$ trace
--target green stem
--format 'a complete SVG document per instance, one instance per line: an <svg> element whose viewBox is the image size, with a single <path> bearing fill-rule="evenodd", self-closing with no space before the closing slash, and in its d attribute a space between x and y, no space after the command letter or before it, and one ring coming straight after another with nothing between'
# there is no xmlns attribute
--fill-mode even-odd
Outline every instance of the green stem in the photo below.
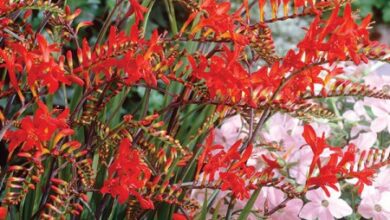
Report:
<svg viewBox="0 0 390 220"><path fill-rule="evenodd" d="M94 46L94 50L96 49L97 45L98 45L102 42L103 38L105 35L111 23L111 20L114 15L116 10L117 10L124 0L119 0L115 5L113 9L112 9L110 13L107 17L105 21L101 30L98 35L97 40Z"/></svg>
<svg viewBox="0 0 390 220"><path fill-rule="evenodd" d="M165 5L168 12L168 16L172 33L174 34L172 35L176 35L178 32L176 17L174 8L172 0L164 0Z"/></svg>
<svg viewBox="0 0 390 220"><path fill-rule="evenodd" d="M150 88L146 88L142 103L141 112L139 119L140 119L144 118L147 114L148 109L149 105L150 96L151 92L151 89Z"/></svg>

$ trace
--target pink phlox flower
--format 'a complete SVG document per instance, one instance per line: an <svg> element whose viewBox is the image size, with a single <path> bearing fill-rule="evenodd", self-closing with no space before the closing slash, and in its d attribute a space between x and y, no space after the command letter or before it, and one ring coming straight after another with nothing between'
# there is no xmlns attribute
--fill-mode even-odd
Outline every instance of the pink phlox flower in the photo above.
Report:
<svg viewBox="0 0 390 220"><path fill-rule="evenodd" d="M330 197L326 196L325 192L320 188L306 192L306 198L310 201L305 204L301 211L299 215L302 219L313 220L317 219L320 220L332 220L335 218L339 219L340 218L351 215L353 211L351 207L345 201L340 198L341 192L333 189L329 187Z"/></svg>
<svg viewBox="0 0 390 220"><path fill-rule="evenodd" d="M286 195L280 190L273 187L263 187L257 200L255 204L255 208L261 213L264 213L264 207L267 206L269 211L271 210L280 204L286 199ZM284 208L280 209L269 216L268 219L273 220L299 220L298 214L301 209L303 204L302 200L298 199L292 199L286 203Z"/></svg>
<svg viewBox="0 0 390 220"><path fill-rule="evenodd" d="M236 141L240 139L245 139L246 135L247 134L243 133L243 128L242 117L239 115L235 115L235 116L228 118L224 120L220 128L216 129L215 131L215 135L214 144L219 144L226 147L227 148L233 145Z"/></svg>
<svg viewBox="0 0 390 220"><path fill-rule="evenodd" d="M373 187L365 187L362 194L362 199L359 205L358 209L358 213L362 215L363 217L367 219L378 220L385 220L390 219L390 191L382 192L378 190L377 190Z"/></svg>

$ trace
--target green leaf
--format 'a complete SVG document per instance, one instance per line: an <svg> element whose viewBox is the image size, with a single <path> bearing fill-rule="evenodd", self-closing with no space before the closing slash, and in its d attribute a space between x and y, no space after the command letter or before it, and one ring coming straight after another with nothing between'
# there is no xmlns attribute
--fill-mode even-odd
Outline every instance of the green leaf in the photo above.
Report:
<svg viewBox="0 0 390 220"><path fill-rule="evenodd" d="M212 220L218 220L218 217L220 206L223 200L219 200L216 207L212 217Z"/></svg>
<svg viewBox="0 0 390 220"><path fill-rule="evenodd" d="M388 6L382 9L384 10L382 11L383 15L382 17L385 22L390 22L390 7Z"/></svg>
<svg viewBox="0 0 390 220"><path fill-rule="evenodd" d="M207 191L206 189L205 196L205 197L202 208L199 218L196 219L198 220L206 220L208 210L207 206L208 207Z"/></svg>
<svg viewBox="0 0 390 220"><path fill-rule="evenodd" d="M255 190L250 199L247 203L244 208L240 214L238 218L238 220L246 220L248 217L257 198L260 192L261 188L260 188L256 190Z"/></svg>
<svg viewBox="0 0 390 220"><path fill-rule="evenodd" d="M23 201L21 205L21 207L24 207L20 210L23 210L22 214L22 218L26 220L31 218L33 210L33 206L30 204L33 204L34 200L34 196L35 192L33 191L29 191L26 197Z"/></svg>

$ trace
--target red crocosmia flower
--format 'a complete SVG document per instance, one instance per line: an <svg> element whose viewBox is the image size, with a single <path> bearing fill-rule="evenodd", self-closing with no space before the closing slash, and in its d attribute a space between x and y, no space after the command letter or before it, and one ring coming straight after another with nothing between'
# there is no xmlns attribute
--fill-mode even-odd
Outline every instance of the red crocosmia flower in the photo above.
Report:
<svg viewBox="0 0 390 220"><path fill-rule="evenodd" d="M278 10L278 6L279 8L280 2L282 0L270 0L272 11L272 16L274 19Z"/></svg>
<svg viewBox="0 0 390 220"><path fill-rule="evenodd" d="M358 188L358 193L361 193L366 185L372 185L373 179L376 172L376 170L372 168L364 168L363 170L355 171L354 170L354 166L356 162L355 160L356 154L357 153L356 146L352 144L350 144L347 150L343 155L340 161L337 166L344 177L349 178L358 178L358 182L354 185ZM349 170L347 166L347 165L349 165Z"/></svg>
<svg viewBox="0 0 390 220"><path fill-rule="evenodd" d="M155 208L153 203L150 199L146 198L143 198L138 192L134 192L134 196L136 197L139 202L142 209L153 209Z"/></svg>
<svg viewBox="0 0 390 220"><path fill-rule="evenodd" d="M301 7L305 5L305 0L294 0L294 6L297 7Z"/></svg>
<svg viewBox="0 0 390 220"><path fill-rule="evenodd" d="M214 33L214 37L227 38L231 39L237 43L241 45L248 43L248 40L240 34L235 31L236 27L236 23L244 22L240 15L244 5L237 10L233 14L229 13L231 8L231 2L219 2L215 0L206 0L200 5L200 9L192 13L182 27L180 34L183 34L185 30L189 25L195 18L196 16L200 14L200 19L196 26L191 30L190 34L194 34L198 32L204 28L208 28L209 31L205 33L205 36Z"/></svg>
<svg viewBox="0 0 390 220"><path fill-rule="evenodd" d="M244 179L236 174L237 173L229 172L223 172L225 173L220 173L220 177L222 181L221 190L231 190L236 197L241 200L248 198L249 198L249 191L246 187L246 184Z"/></svg>
<svg viewBox="0 0 390 220"><path fill-rule="evenodd" d="M123 139L120 144L118 152L116 158L112 164L109 168L109 177L104 183L104 185L101 190L102 193L109 193L114 197L118 197L119 204L125 203L129 196L135 196L143 209L154 209L153 202L149 199L142 197L139 191L144 187L149 180L151 176L151 172L149 168L143 161L141 158L141 155L139 151L131 148L131 142L127 139Z"/></svg>
<svg viewBox="0 0 390 220"><path fill-rule="evenodd" d="M143 58L144 57L140 55L135 58L134 58L132 54L126 54L121 62L118 62L118 67L124 70L125 74L126 74L125 81L126 85L131 85L137 82L142 78L144 71L143 72L143 67L148 66L148 65Z"/></svg>
<svg viewBox="0 0 390 220"><path fill-rule="evenodd" d="M108 41L103 46L97 47L96 52L91 52L90 48L86 41L83 41L82 47L78 52L79 60L82 60L81 65L73 70L78 74L82 73L86 82L88 82L90 70L96 74L95 82L99 84L111 79L113 74L124 74L123 80L127 85L131 85L140 81L143 80L149 85L155 87L157 86L155 55L161 56L162 62L158 64L165 63L163 49L157 32L153 33L149 41L139 38L139 32L137 27L133 24L130 36L126 36L123 31L118 33L116 26L112 26L109 32ZM119 50L121 44L129 46L129 42L145 50L143 53L135 53L135 50L130 49L123 53L123 50ZM164 77L165 81L167 84L167 80Z"/></svg>
<svg viewBox="0 0 390 220"><path fill-rule="evenodd" d="M37 40L40 51L41 56L42 54L43 62L49 62L50 58L51 58L51 54L55 52L59 52L59 50L57 46L53 44L51 45L49 45L45 38L42 35L38 34L37 36Z"/></svg>
<svg viewBox="0 0 390 220"><path fill-rule="evenodd" d="M8 42L9 46L14 50L14 54L19 56L16 58L18 58L17 63L23 64L22 63L24 62L26 72L29 72L33 64L33 60L40 57L37 57L37 55L27 50L25 46L19 43L15 42Z"/></svg>
<svg viewBox="0 0 390 220"><path fill-rule="evenodd" d="M228 99L234 102L244 101L249 102L251 99L251 95L252 85L249 74L238 61L239 52L243 49L237 46L232 52L228 47L223 47L223 52L219 55L212 56L209 62L203 55L199 59L199 64L197 64L194 58L190 56L188 59L193 69L193 74L197 79L205 81L211 97L212 98L219 96L224 99Z"/></svg>
<svg viewBox="0 0 390 220"><path fill-rule="evenodd" d="M227 162L228 161L240 159L239 147L242 145L242 140L240 140L242 139L238 140L232 145L224 156L224 158Z"/></svg>
<svg viewBox="0 0 390 220"><path fill-rule="evenodd" d="M321 187L328 196L330 196L330 192L328 191L327 186L337 190L338 177L353 178L359 179L355 186L359 189L358 190L359 194L363 189L365 185L371 185L372 183L373 176L375 173L375 169L366 168L360 171L354 171L355 166L356 145L350 144L345 152L341 152L340 150L329 148L335 152L330 157L326 164L318 167L320 172L314 177L310 175L306 183L306 187L313 186ZM307 132L307 138L310 139L310 132Z"/></svg>
<svg viewBox="0 0 390 220"><path fill-rule="evenodd" d="M0 207L0 220L3 220L7 219L8 209L9 208L4 207Z"/></svg>
<svg viewBox="0 0 390 220"><path fill-rule="evenodd" d="M215 179L215 175L217 171L219 171L224 168L228 168L233 160L241 159L240 158L240 154L238 151L239 146L241 146L241 139L234 144L230 147L230 148L227 153L223 150L220 151L214 155L210 154L208 158L207 157L207 162L203 169L205 174L209 176L209 181L213 181ZM223 147L218 146L214 146L214 150Z"/></svg>
<svg viewBox="0 0 390 220"><path fill-rule="evenodd" d="M16 42L11 42L7 45L14 50L7 53L0 49L0 57L6 62L0 66L1 67L6 67L12 85L18 92L19 96L23 97L18 87L18 84L16 74L24 70L27 74L27 82L30 87L34 95L36 95L37 85L47 86L49 93L52 94L57 91L59 87L59 83L64 83L68 85L72 83L76 83L82 85L84 82L74 75L65 74L63 65L64 57L54 58L53 53L59 52L57 45L53 44L50 45L42 35L37 35L37 40L38 48L31 51L21 44ZM26 67L23 70L22 66Z"/></svg>
<svg viewBox="0 0 390 220"><path fill-rule="evenodd" d="M323 153L324 149L328 147L325 140L324 133L321 138L317 137L317 136L313 128L309 125L304 125L304 130L302 135L304 138L306 142L310 147L313 152L313 158L309 171L309 175L310 177L317 163L319 167L321 166L320 161L320 155Z"/></svg>
<svg viewBox="0 0 390 220"><path fill-rule="evenodd" d="M18 82L17 76L16 75L16 71L22 71L22 66L16 62L16 56L13 54L8 54L3 50L0 49L0 58L5 62L2 64L0 64L0 68L5 67L7 70L10 80L11 84L16 91L17 91L19 96L21 99L22 100L24 99L19 87Z"/></svg>
<svg viewBox="0 0 390 220"><path fill-rule="evenodd" d="M350 165L351 168L354 164L355 160L355 156L357 152L356 146L354 144L350 144L347 149L343 154L341 160L338 162L337 167L340 171L346 172L348 171L346 166L349 165Z"/></svg>
<svg viewBox="0 0 390 220"><path fill-rule="evenodd" d="M326 187L327 186L328 186L336 190L338 190L337 186L338 180L336 175L338 174L337 163L338 158L339 158L337 154L332 154L328 162L325 166L319 168L319 172L318 176L314 177L309 176L308 180L307 181L306 186L316 186L321 187L328 196L330 196L330 193Z"/></svg>
<svg viewBox="0 0 390 220"><path fill-rule="evenodd" d="M202 153L198 158L197 170L196 171L195 179L197 179L204 164L206 158L208 158L212 156L210 152L219 149L223 149L223 146L219 145L213 145L213 143L215 135L215 130L213 129L211 129L209 134L206 139L205 146L205 148Z"/></svg>
<svg viewBox="0 0 390 220"><path fill-rule="evenodd" d="M133 14L135 14L136 22L137 25L139 22L140 21L144 19L144 18L143 14L148 11L148 9L142 6L138 1L139 0L129 0L129 1L131 5L129 10L126 15L129 16Z"/></svg>
<svg viewBox="0 0 390 220"><path fill-rule="evenodd" d="M372 185L374 176L374 175L378 172L374 169L367 168L363 170L358 172L352 172L354 171L349 172L347 176L348 176L351 178L357 178L358 180L358 181L355 185L356 188L357 186L358 192L359 194L363 192L364 186L368 185Z"/></svg>
<svg viewBox="0 0 390 220"><path fill-rule="evenodd" d="M234 27L232 22L231 17L229 14L231 4L230 2L226 2L218 3L214 0L206 0L201 6L201 8L205 10L208 14L213 16L202 17L199 23L192 32L193 33L197 32L200 29L204 27L208 27L213 29L218 35L222 33L229 32L233 32Z"/></svg>
<svg viewBox="0 0 390 220"><path fill-rule="evenodd" d="M214 131L212 130L210 135L206 138L206 147L199 158L197 170L197 176L199 173L205 161L206 163L203 168L204 174L203 180L204 182L208 176L208 182L212 182L215 180L216 174L219 174L219 182L220 180L222 190L232 190L233 194L239 199L249 198L249 192L251 184L245 181L249 179L255 175L255 168L251 166L247 166L246 163L252 152L254 146L249 145L241 155L239 151L239 147L242 146L242 141L239 140L229 148L227 152L221 149L225 147L218 145L212 145L214 136ZM213 154L210 152L216 150L220 148L219 152Z"/></svg>
<svg viewBox="0 0 390 220"><path fill-rule="evenodd" d="M257 99L266 99L270 98L275 91L280 85L283 75L286 71L280 64L279 62L275 62L272 66L271 68L266 67L266 66L261 68L250 76L252 85L254 89L253 90Z"/></svg>
<svg viewBox="0 0 390 220"><path fill-rule="evenodd" d="M58 46L55 44L49 44L46 40L42 35L38 35L37 40L39 48L31 52L27 52L22 49L24 47L18 47L28 68L27 73L28 74L27 81L33 91L37 81L41 83L42 86L47 86L49 93L52 94L58 90L60 82L65 84L69 85L72 83L76 83L83 86L83 81L75 75L66 75L64 69L63 65L64 61L64 57L62 55L57 61L52 54L59 52ZM36 61L31 63L31 57Z"/></svg>
<svg viewBox="0 0 390 220"><path fill-rule="evenodd" d="M27 117L23 118L21 122L20 129L13 131L8 131L5 136L6 139L10 141L9 147L10 157L15 148L22 144L21 151L28 151L32 149L35 149L41 152L45 152L47 147L44 142L48 142L53 136L56 131L69 130L66 121L68 117L69 110L64 111L56 117L52 117L52 111L51 113L42 101L38 101L38 108L33 117Z"/></svg>
<svg viewBox="0 0 390 220"><path fill-rule="evenodd" d="M178 213L174 213L173 216L173 218L171 219L176 220L187 220L187 217L185 215Z"/></svg>
<svg viewBox="0 0 390 220"><path fill-rule="evenodd" d="M232 165L230 169L233 170L242 166L243 165L245 165L247 161L250 157L252 153L253 149L253 145L251 143L245 150L242 156L237 162ZM241 140L239 143L241 144Z"/></svg>
<svg viewBox="0 0 390 220"><path fill-rule="evenodd" d="M266 2L266 0L258 0L258 2L260 13L260 21L262 22L264 19L264 10Z"/></svg>
<svg viewBox="0 0 390 220"><path fill-rule="evenodd" d="M11 54L12 55L8 55L5 51L0 49L0 57L4 62L4 64L1 64L0 67L4 67L7 69L10 79L10 81L12 85L15 89L17 89L19 88L17 79L15 71L16 66L15 65L16 61L15 60L15 55ZM20 71L21 67L19 64L19 69Z"/></svg>
<svg viewBox="0 0 390 220"><path fill-rule="evenodd" d="M368 59L360 49L362 46L366 46L372 43L369 39L368 27L371 17L372 16L367 16L359 26L352 17L352 12L350 3L347 3L342 17L339 15L340 5L335 3L335 8L330 16L328 20L322 20L318 15L314 20L309 28L305 37L298 45L301 52L305 52L305 62L310 63L315 62L320 55L326 54L327 61L331 64L336 61L344 61L352 58L356 65L362 61L367 63Z"/></svg>
<svg viewBox="0 0 390 220"><path fill-rule="evenodd" d="M64 72L56 62L53 58L50 58L48 62L41 63L40 65L33 65L29 73L28 81L29 85L33 86L36 81L41 81L42 85L48 86L47 87L50 94L54 94L58 89L59 87L59 83L62 82L68 84L72 83L71 82L68 77L66 77Z"/></svg>
<svg viewBox="0 0 390 220"><path fill-rule="evenodd" d="M203 169L204 173L209 176L209 181L214 181L216 172L222 168L225 167L223 157L225 155L225 151L221 151L219 152L213 156L211 156L208 158L208 162L206 164Z"/></svg>
<svg viewBox="0 0 390 220"><path fill-rule="evenodd" d="M282 166L278 163L276 159L274 160L269 159L269 158L264 155L261 156L264 161L268 165L263 171L263 173L269 176L272 176L273 174L273 170L282 168Z"/></svg>

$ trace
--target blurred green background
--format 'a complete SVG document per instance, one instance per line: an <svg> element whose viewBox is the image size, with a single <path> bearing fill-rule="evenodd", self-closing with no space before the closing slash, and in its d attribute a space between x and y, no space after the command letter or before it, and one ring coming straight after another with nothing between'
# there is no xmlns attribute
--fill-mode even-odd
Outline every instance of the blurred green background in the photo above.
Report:
<svg viewBox="0 0 390 220"><path fill-rule="evenodd" d="M364 16L370 13L372 13L374 16L375 21L379 23L390 23L390 1L388 0L355 0L354 3L355 7L359 8L360 13Z"/></svg>

